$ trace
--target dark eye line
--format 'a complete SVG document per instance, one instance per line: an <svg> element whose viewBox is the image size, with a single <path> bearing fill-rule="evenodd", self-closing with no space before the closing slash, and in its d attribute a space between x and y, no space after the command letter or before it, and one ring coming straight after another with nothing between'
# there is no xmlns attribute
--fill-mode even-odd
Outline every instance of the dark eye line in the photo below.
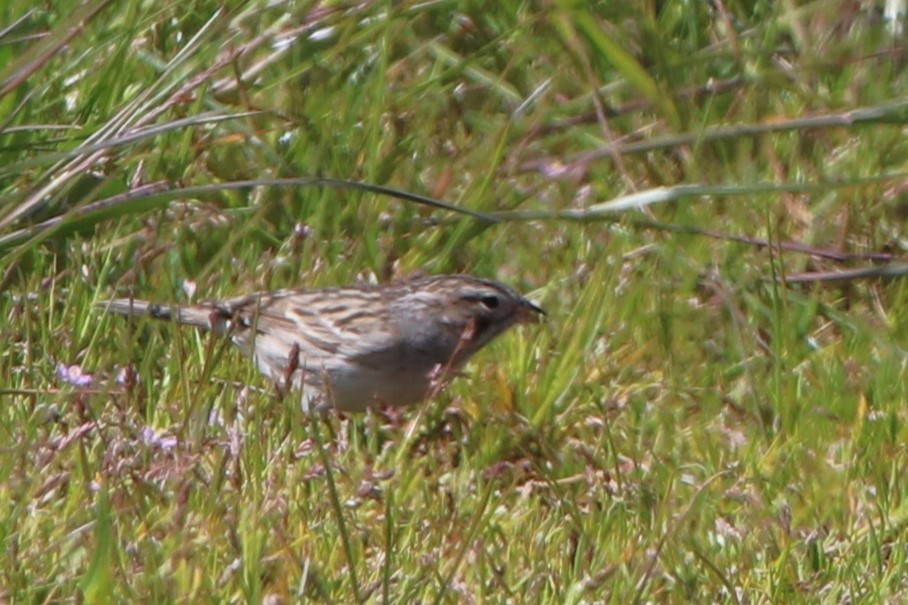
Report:
<svg viewBox="0 0 908 605"><path fill-rule="evenodd" d="M498 307L500 303L499 297L492 295L486 295L481 298L481 302L487 307L493 309Z"/></svg>
<svg viewBox="0 0 908 605"><path fill-rule="evenodd" d="M462 299L468 301L481 304L490 309L495 309L500 305L501 301L500 297L492 294L471 294L462 296Z"/></svg>

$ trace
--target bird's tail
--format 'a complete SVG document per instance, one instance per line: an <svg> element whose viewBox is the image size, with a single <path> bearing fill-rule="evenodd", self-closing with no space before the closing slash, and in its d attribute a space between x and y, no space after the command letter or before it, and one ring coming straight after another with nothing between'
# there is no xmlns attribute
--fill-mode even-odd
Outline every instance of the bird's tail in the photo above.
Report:
<svg viewBox="0 0 908 605"><path fill-rule="evenodd" d="M212 306L199 305L183 306L157 304L147 301L132 299L115 299L98 303L97 308L101 310L127 316L146 316L156 319L165 320L219 331L223 329L225 320L223 312Z"/></svg>

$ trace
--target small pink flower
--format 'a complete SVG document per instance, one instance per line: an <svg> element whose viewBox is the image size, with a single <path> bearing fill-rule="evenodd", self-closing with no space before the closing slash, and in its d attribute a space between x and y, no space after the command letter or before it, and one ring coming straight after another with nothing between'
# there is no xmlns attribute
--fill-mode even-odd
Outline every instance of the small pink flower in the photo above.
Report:
<svg viewBox="0 0 908 605"><path fill-rule="evenodd" d="M155 448L159 448L166 451L175 448L178 444L177 438L173 436L160 434L154 429L150 427L145 427L142 434L143 440L146 445Z"/></svg>
<svg viewBox="0 0 908 605"><path fill-rule="evenodd" d="M138 376L133 366L128 365L120 369L117 374L115 380L118 385L128 387L137 384L138 380Z"/></svg>
<svg viewBox="0 0 908 605"><path fill-rule="evenodd" d="M56 370L57 377L64 382L79 387L84 387L92 385L94 379L92 375L83 371L81 367L77 363L69 366L63 363L58 363Z"/></svg>

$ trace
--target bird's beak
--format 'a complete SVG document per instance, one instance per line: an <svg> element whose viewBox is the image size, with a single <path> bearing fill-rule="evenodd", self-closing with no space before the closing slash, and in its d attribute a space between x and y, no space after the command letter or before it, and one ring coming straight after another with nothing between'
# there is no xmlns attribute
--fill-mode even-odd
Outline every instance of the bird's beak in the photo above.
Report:
<svg viewBox="0 0 908 605"><path fill-rule="evenodd" d="M529 301L524 299L516 311L516 318L517 323L536 323L546 315L545 311L540 307Z"/></svg>

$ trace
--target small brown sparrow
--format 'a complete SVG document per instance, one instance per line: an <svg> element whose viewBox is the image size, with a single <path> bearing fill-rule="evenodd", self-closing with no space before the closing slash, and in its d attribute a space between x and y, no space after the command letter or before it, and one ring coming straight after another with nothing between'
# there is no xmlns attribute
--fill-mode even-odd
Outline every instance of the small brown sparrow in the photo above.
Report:
<svg viewBox="0 0 908 605"><path fill-rule="evenodd" d="M545 311L506 286L490 280L463 275L441 275L385 285L286 290L183 306L161 305L133 299L118 299L98 304L103 309L125 315L143 315L209 329L218 334L224 334L254 359L260 371L283 387L292 384L301 389L302 400L306 409L361 411L373 406L407 406L431 396L442 378L456 372L477 351L514 324L538 321Z"/></svg>

